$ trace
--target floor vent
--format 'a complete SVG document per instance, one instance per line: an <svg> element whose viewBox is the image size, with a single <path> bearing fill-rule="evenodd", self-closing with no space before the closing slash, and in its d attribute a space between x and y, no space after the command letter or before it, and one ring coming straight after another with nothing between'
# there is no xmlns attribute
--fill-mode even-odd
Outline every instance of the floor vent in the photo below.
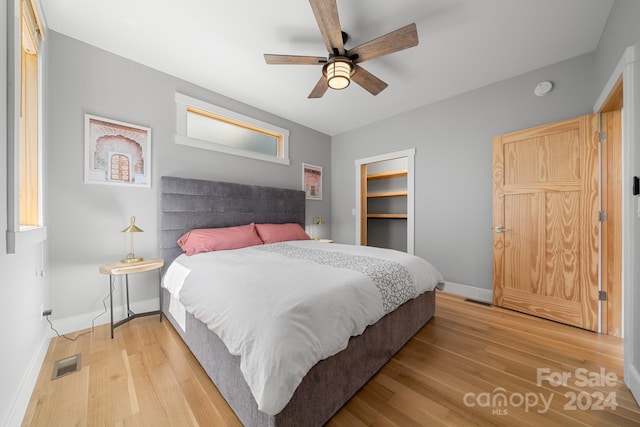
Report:
<svg viewBox="0 0 640 427"><path fill-rule="evenodd" d="M80 371L81 367L81 355L77 354L72 356L59 360L54 363L54 367L51 379L54 380L66 375L71 374L75 372Z"/></svg>
<svg viewBox="0 0 640 427"><path fill-rule="evenodd" d="M492 307L492 303L485 301L476 300L468 298L466 298L465 301L477 304L482 305L489 307Z"/></svg>

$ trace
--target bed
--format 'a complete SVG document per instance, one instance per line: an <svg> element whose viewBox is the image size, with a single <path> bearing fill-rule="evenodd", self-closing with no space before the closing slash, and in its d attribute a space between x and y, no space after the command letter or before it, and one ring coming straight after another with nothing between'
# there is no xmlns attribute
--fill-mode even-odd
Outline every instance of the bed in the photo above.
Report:
<svg viewBox="0 0 640 427"><path fill-rule="evenodd" d="M217 387L243 424L247 426L322 426L432 317L435 307L435 290L426 291L384 315L379 321L366 327L362 334L351 337L346 348L316 363L303 377L282 409L277 412L260 410L255 395L255 385L243 375L241 357L230 353L225 342L202 321L182 306L167 289L163 288L163 312ZM304 191L173 177L162 177L160 187L160 226L159 235L160 253L165 262L165 269L183 253L176 243L181 236L194 229L230 227L248 224L280 224L295 223L305 227L305 195ZM328 251L332 244L320 243L324 248L314 246L316 242L284 243L287 251ZM275 245L246 249L255 252L270 252ZM277 256L270 253L261 256ZM261 406L266 404L259 398Z"/></svg>

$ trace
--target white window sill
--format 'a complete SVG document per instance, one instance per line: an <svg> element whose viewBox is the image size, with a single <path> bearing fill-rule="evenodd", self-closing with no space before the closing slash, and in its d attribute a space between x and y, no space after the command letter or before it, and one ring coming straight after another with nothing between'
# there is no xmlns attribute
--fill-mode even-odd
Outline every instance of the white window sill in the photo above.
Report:
<svg viewBox="0 0 640 427"><path fill-rule="evenodd" d="M40 227L26 227L17 232L13 231L7 231L7 254L13 254L40 243L46 240L47 236L47 230L45 225Z"/></svg>

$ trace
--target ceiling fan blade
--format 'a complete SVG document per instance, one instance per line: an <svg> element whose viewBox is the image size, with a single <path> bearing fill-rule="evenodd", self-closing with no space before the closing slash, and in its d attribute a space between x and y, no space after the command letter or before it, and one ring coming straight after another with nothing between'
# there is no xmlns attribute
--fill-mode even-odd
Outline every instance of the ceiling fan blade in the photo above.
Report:
<svg viewBox="0 0 640 427"><path fill-rule="evenodd" d="M265 54L264 53L264 57L267 64L293 64L314 65L323 64L327 62L327 57L306 56L288 55Z"/></svg>
<svg viewBox="0 0 640 427"><path fill-rule="evenodd" d="M344 45L337 7L336 0L309 0L314 14L327 49L329 53L334 54L334 49L338 49L338 55L344 55Z"/></svg>
<svg viewBox="0 0 640 427"><path fill-rule="evenodd" d="M378 94L388 86L388 84L381 80L358 65L354 63L355 71L351 78L351 79L357 83L374 96Z"/></svg>
<svg viewBox="0 0 640 427"><path fill-rule="evenodd" d="M328 88L327 80L325 76L323 74L320 79L309 95L308 97L309 99L316 98L320 98L324 95Z"/></svg>
<svg viewBox="0 0 640 427"><path fill-rule="evenodd" d="M347 56L351 58L357 54L357 58L352 60L355 62L361 62L385 55L400 51L418 45L418 37L416 25L417 24L413 23L399 29L358 46L348 51Z"/></svg>

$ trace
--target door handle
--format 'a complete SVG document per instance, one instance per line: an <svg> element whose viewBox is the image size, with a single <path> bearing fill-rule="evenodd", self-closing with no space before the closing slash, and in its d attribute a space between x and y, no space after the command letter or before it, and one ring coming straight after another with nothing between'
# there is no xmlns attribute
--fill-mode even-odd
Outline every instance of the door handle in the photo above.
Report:
<svg viewBox="0 0 640 427"><path fill-rule="evenodd" d="M494 230L497 233L502 233L510 230L506 229L502 226L496 226Z"/></svg>

